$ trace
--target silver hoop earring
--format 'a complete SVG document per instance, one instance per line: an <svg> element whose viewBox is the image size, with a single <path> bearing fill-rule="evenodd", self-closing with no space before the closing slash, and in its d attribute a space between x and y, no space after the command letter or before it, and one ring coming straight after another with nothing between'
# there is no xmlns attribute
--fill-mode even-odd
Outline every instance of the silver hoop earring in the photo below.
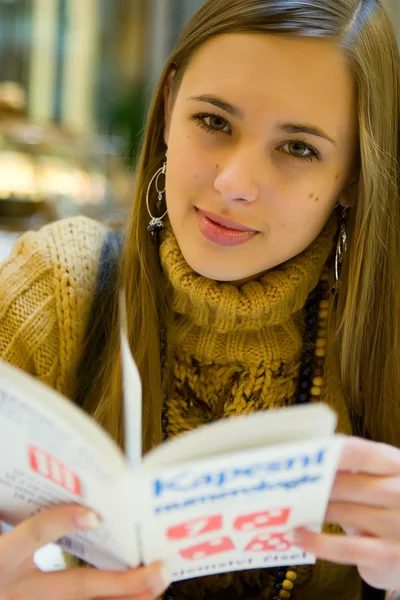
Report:
<svg viewBox="0 0 400 600"><path fill-rule="evenodd" d="M342 267L344 256L347 251L347 239L346 222L346 218L347 208L345 208L342 213L341 217L340 226L336 249L334 274L335 278L335 286L334 290L336 297L340 290L340 279Z"/></svg>
<svg viewBox="0 0 400 600"><path fill-rule="evenodd" d="M151 212L149 203L150 191L152 185L155 179L155 185L158 196L156 204L158 210L160 210L162 206L163 196L166 190L166 185L164 181L164 187L162 190L160 187L160 177L166 175L166 170L167 162L165 161L162 167L159 168L154 175L151 180L148 187L146 197L146 204L149 215L151 219L147 228L152 235L156 232L162 231L165 227L163 219L167 214L167 209L162 216L158 217L154 217ZM167 158L167 152L166 155Z"/></svg>

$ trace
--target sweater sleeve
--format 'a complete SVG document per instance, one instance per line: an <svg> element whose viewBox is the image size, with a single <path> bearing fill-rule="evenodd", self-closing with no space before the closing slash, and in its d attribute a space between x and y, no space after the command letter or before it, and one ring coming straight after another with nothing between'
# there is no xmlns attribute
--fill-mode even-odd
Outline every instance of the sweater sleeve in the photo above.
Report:
<svg viewBox="0 0 400 600"><path fill-rule="evenodd" d="M60 221L44 227L39 232L28 232L18 239L9 258L0 265L0 358L29 373L67 396L72 396L74 389L77 366L79 362L96 282L100 251L107 229L101 224L83 217L77 217Z"/></svg>

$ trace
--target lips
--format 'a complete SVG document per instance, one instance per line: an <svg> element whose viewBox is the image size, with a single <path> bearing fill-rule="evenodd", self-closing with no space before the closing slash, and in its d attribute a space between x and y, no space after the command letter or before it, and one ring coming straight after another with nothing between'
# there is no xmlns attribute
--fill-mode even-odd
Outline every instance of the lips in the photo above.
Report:
<svg viewBox="0 0 400 600"><path fill-rule="evenodd" d="M217 215L196 209L196 213L199 230L203 237L214 244L219 246L232 247L244 244L257 236L259 232L248 228L240 224L230 220L222 218Z"/></svg>
<svg viewBox="0 0 400 600"><path fill-rule="evenodd" d="M201 210L200 212L208 218L208 219L221 226L231 230L249 233L256 233L257 230L249 228L241 224L231 220L217 215L213 213L207 211Z"/></svg>

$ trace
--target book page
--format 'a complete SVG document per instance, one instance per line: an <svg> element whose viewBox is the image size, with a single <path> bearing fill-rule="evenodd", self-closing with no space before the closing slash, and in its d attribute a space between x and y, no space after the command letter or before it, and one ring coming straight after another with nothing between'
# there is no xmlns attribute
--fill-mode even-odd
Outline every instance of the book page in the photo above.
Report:
<svg viewBox="0 0 400 600"><path fill-rule="evenodd" d="M177 438L168 441L147 454L143 462L143 468L148 469L153 469L195 459L202 459L219 454L299 440L329 436L334 432L337 421L337 417L333 410L324 404L319 403L262 411L216 421L189 432L183 434Z"/></svg>
<svg viewBox="0 0 400 600"><path fill-rule="evenodd" d="M28 375L5 363L0 361L0 503L2 518L7 522L14 525L43 509L59 503L74 502L88 506L97 512L102 518L102 526L94 532L76 533L61 540L62 547L71 553L101 568L121 569L139 562L135 522L127 503L125 488L132 485L132 475L121 452L111 438L85 414L66 399Z"/></svg>
<svg viewBox="0 0 400 600"><path fill-rule="evenodd" d="M131 467L135 468L141 463L142 459L142 387L139 373L131 352L127 334L127 323L125 293L122 288L119 295L120 326L121 348L121 358L123 386L124 416L125 440L125 452L127 460Z"/></svg>
<svg viewBox="0 0 400 600"><path fill-rule="evenodd" d="M228 454L163 468L143 474L141 516L141 535L144 563L148 564L154 560L162 560L172 573L174 581L231 571L315 563L315 557L295 547L292 537L293 528L306 525L319 532L321 528L344 440L340 435L318 439L291 442Z"/></svg>

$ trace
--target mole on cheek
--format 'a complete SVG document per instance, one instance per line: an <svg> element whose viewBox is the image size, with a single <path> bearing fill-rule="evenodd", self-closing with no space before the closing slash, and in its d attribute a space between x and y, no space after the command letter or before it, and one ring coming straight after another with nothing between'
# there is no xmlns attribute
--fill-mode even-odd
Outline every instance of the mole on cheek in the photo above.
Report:
<svg viewBox="0 0 400 600"><path fill-rule="evenodd" d="M309 198L313 198L314 197L314 193L310 193Z"/></svg>
<svg viewBox="0 0 400 600"><path fill-rule="evenodd" d="M315 201L316 202L320 201L319 200L319 197L317 197Z"/></svg>
<svg viewBox="0 0 400 600"><path fill-rule="evenodd" d="M216 163L216 169L220 168L219 167L218 163L217 165Z"/></svg>

